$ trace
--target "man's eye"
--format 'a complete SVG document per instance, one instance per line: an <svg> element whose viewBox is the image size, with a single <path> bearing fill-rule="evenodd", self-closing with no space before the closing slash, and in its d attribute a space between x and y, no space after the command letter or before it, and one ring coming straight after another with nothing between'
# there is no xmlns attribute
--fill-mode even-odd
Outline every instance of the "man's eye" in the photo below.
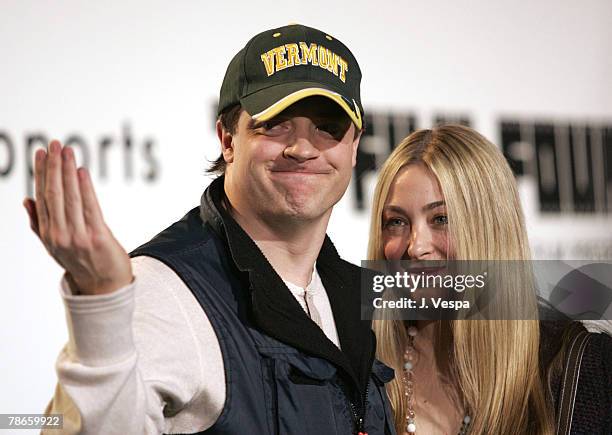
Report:
<svg viewBox="0 0 612 435"><path fill-rule="evenodd" d="M332 136L336 138L343 133L340 125L333 123L329 123L331 124L322 124L317 126L317 130L327 133Z"/></svg>
<svg viewBox="0 0 612 435"><path fill-rule="evenodd" d="M261 127L265 130L271 130L276 128L276 129L280 128L281 123L265 122L264 122Z"/></svg>
<svg viewBox="0 0 612 435"><path fill-rule="evenodd" d="M264 133L269 134L279 134L284 132L288 130L288 123L284 122L275 122L269 121L271 122L265 122L261 123L259 127Z"/></svg>

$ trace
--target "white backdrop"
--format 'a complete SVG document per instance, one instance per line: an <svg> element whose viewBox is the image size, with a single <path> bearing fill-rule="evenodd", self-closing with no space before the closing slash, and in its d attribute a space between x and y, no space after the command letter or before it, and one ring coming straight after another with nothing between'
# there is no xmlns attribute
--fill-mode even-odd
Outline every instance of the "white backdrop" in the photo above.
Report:
<svg viewBox="0 0 612 435"><path fill-rule="evenodd" d="M576 2L568 0L490 2L486 0L434 2L415 1L335 2L316 0L301 2L108 1L104 2L0 0L0 135L0 184L0 260L3 301L0 305L0 413L41 413L53 392L55 382L54 361L67 336L58 286L61 273L31 232L21 202L27 191L28 140L37 135L64 140L75 134L88 150L91 170L108 223L128 251L141 244L196 205L209 179L203 175L207 160L217 156L212 109L228 61L254 33L294 21L320 28L348 44L363 70L362 99L366 110L410 111L417 116L419 127L427 127L437 112L468 114L473 126L495 142L499 142L498 119L503 116L612 124L612 3L607 0ZM522 178L520 186L533 244L559 244L583 241L612 243L612 215L539 215L533 179ZM334 212L329 231L341 254L355 263L364 258L367 241L369 212L355 212L351 189ZM154 180L146 180L153 170Z"/></svg>

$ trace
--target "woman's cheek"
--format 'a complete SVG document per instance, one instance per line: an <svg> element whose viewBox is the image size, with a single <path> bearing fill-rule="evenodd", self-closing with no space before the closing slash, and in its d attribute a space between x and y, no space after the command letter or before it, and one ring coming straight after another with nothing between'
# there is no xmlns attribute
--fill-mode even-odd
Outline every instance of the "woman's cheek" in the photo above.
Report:
<svg viewBox="0 0 612 435"><path fill-rule="evenodd" d="M400 260L403 256L406 250L405 244L401 237L386 237L383 242L384 244L383 248L385 259L390 260Z"/></svg>
<svg viewBox="0 0 612 435"><path fill-rule="evenodd" d="M445 231L436 237L436 250L439 252L442 259L454 259L454 249L450 240L448 236L448 232Z"/></svg>

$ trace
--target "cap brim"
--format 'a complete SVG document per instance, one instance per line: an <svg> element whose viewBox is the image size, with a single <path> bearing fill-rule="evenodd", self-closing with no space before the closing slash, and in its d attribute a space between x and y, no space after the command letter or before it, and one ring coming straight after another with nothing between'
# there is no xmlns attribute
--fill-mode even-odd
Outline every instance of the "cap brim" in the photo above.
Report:
<svg viewBox="0 0 612 435"><path fill-rule="evenodd" d="M261 121L265 121L270 119L277 115L291 105L302 99L313 96L321 96L329 98L338 104L347 114L359 130L363 126L362 117L358 104L353 100L352 104L355 109L353 110L347 102L347 99L337 92L319 86L313 87L314 82L293 82L274 86L261 90L241 99L240 101L243 108L250 114L253 119Z"/></svg>

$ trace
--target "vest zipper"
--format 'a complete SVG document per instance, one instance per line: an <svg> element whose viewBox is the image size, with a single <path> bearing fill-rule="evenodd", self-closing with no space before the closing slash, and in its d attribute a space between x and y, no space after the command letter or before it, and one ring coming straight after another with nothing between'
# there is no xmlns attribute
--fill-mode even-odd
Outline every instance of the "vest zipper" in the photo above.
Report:
<svg viewBox="0 0 612 435"><path fill-rule="evenodd" d="M364 420L366 411L368 392L369 394L369 382L366 388L365 393L362 402L361 413L357 412L357 408L353 402L349 400L349 403L354 421L355 429L356 427L355 434L358 435L368 435L364 430Z"/></svg>
<svg viewBox="0 0 612 435"><path fill-rule="evenodd" d="M272 420L273 428L273 435L280 435L279 427L278 404L278 396L277 385L275 380L276 374L276 361L272 358L270 364L271 368L271 372L270 374L272 378L271 389L272 387L272 397L276 404L276 409L271 410L273 418Z"/></svg>

